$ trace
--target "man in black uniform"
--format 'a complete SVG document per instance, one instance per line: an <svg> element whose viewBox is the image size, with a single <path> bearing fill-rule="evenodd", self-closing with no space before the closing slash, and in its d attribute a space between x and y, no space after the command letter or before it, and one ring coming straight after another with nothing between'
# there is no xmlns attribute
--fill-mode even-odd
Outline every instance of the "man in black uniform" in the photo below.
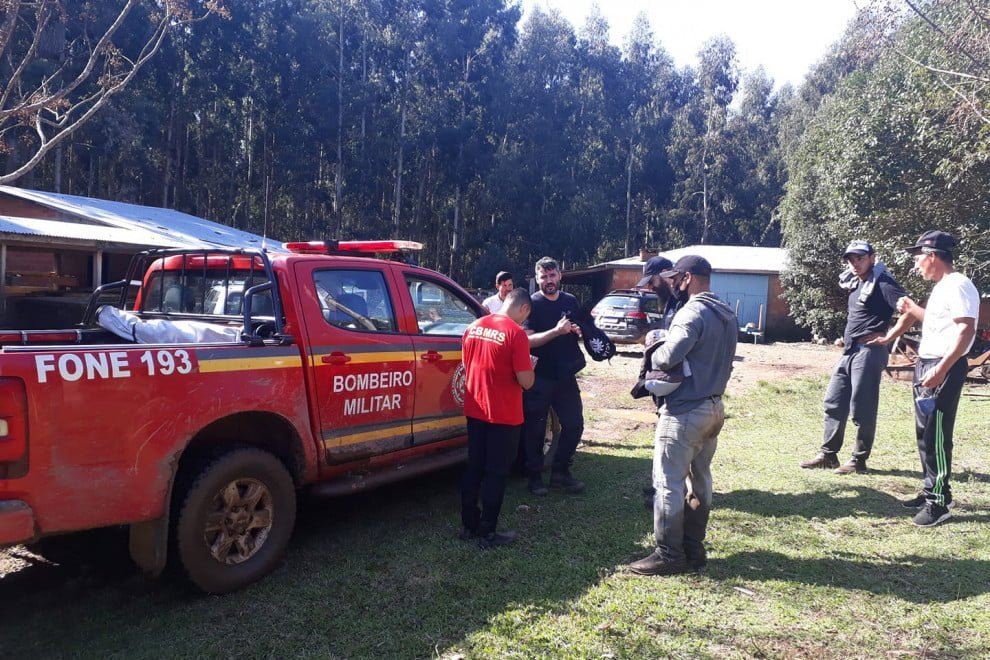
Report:
<svg viewBox="0 0 990 660"><path fill-rule="evenodd" d="M849 266L839 284L851 290L848 300L848 315L843 339L844 351L833 371L824 399L824 439L818 455L812 459L801 463L799 467L833 469L838 474L865 473L875 437L881 378L889 357L889 347L871 342L885 335L899 298L907 294L882 265L877 263L873 247L866 240L853 240L843 255ZM850 413L857 428L856 445L850 460L840 467L837 454L843 443L845 428ZM910 315L902 315L896 326L902 333L912 323Z"/></svg>
<svg viewBox="0 0 990 660"><path fill-rule="evenodd" d="M570 469L572 459L583 432L583 408L576 375L587 364L579 345L580 329L567 318L579 311L579 303L573 295L560 291L560 271L556 261L546 256L535 264L536 280L540 290L532 296L532 311L524 327L529 334L532 354L537 358L535 369L536 383L524 395L523 447L525 454L525 468L529 478L529 491L535 496L544 496L549 492L542 479L544 438L549 410L552 406L560 422L561 430L551 470L550 486L562 488L568 493L581 493L586 485L571 476Z"/></svg>

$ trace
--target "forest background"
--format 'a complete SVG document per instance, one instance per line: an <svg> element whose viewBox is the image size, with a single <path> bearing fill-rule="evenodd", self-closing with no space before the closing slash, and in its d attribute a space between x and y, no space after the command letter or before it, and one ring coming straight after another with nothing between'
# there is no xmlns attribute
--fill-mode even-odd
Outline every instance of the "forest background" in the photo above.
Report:
<svg viewBox="0 0 990 660"><path fill-rule="evenodd" d="M0 0L0 182L31 188L172 208L282 240L404 237L426 243L422 262L470 286L487 286L498 269L526 273L538 257L551 254L570 269L639 252L702 243L788 247L786 293L795 319L816 333L834 336L844 321L843 296L836 286L842 248L851 238L868 238L901 282L908 282L909 259L900 249L930 227L952 231L963 243L957 264L986 292L990 284L990 0L876 0L869 2L799 87L777 87L761 68L741 76L732 39L717 35L700 48L697 66L676 68L643 15L618 49L610 43L608 22L596 11L577 29L556 13L534 9L523 22L520 7L504 0L231 0L199 2L120 0L106 3ZM99 100L103 107L76 124L72 122ZM915 277L910 288L924 298L924 287Z"/></svg>

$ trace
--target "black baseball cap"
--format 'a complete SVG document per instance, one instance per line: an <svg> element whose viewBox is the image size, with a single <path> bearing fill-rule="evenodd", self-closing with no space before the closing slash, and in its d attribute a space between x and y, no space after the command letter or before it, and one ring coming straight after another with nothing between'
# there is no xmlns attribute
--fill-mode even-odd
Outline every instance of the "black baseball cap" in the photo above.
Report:
<svg viewBox="0 0 990 660"><path fill-rule="evenodd" d="M705 277L710 277L712 270L711 264L703 257L696 255L687 255L680 258L671 268L660 273L660 276L665 278L674 277L675 275L688 273Z"/></svg>
<svg viewBox="0 0 990 660"><path fill-rule="evenodd" d="M911 254L917 254L926 248L949 253L957 244L956 239L951 235L945 232L937 230L931 230L922 234L914 245L906 247L904 250Z"/></svg>
<svg viewBox="0 0 990 660"><path fill-rule="evenodd" d="M670 268L673 266L672 262L667 258L660 256L656 256L650 258L645 264L643 270L643 278L637 283L636 287L644 287L648 285L653 277Z"/></svg>
<svg viewBox="0 0 990 660"><path fill-rule="evenodd" d="M874 254L874 250L871 244L864 240L854 240L849 243L843 255L844 258L851 254L868 255Z"/></svg>

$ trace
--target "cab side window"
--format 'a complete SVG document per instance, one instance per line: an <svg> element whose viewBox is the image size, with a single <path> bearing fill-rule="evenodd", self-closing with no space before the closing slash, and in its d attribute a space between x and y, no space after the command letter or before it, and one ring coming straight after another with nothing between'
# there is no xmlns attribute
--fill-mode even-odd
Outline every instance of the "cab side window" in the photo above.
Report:
<svg viewBox="0 0 990 660"><path fill-rule="evenodd" d="M651 296L645 296L643 302L643 312L650 313L654 314L659 313L658 298Z"/></svg>
<svg viewBox="0 0 990 660"><path fill-rule="evenodd" d="M454 291L439 283L429 280L412 277L407 277L407 284L416 313L419 332L423 334L462 336L468 325L478 317L476 311Z"/></svg>
<svg viewBox="0 0 990 660"><path fill-rule="evenodd" d="M324 319L331 325L349 330L361 332L395 332L397 328L393 307L383 275L380 271L366 270L321 270L313 272L314 282Z"/></svg>

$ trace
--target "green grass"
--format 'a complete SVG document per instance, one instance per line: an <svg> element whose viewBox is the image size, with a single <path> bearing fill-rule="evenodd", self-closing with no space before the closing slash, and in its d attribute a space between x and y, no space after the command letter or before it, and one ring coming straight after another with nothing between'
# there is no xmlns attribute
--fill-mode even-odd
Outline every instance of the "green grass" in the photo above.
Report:
<svg viewBox="0 0 990 660"><path fill-rule="evenodd" d="M652 523L639 498L650 469L653 430L642 427L580 450L574 471L590 485L585 495L528 498L522 481L511 482L503 512L503 526L521 532L517 546L486 553L458 540L457 469L348 499L304 502L286 565L261 583L226 597L195 597L169 581L146 582L121 562L92 566L33 566L0 580L0 657L426 657L430 656L628 658L659 657L978 657L990 650L990 422L990 401L963 399L957 423L953 489L959 505L951 522L934 529L917 529L895 499L915 493L920 478L908 387L885 382L871 474L840 477L825 471L799 471L797 461L812 456L820 440L823 379L767 382L728 401L728 419L714 464L716 494L709 535L710 563L704 573L664 578L638 577L621 569L651 549ZM588 415L599 428L609 428L608 414Z"/></svg>

